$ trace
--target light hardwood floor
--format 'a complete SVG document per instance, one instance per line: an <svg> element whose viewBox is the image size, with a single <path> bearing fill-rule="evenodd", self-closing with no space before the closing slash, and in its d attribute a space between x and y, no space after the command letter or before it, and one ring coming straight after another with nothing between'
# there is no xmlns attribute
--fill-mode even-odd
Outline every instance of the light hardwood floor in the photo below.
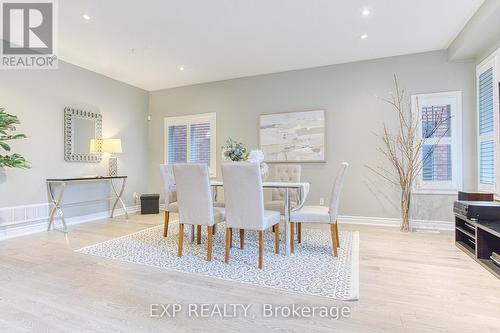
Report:
<svg viewBox="0 0 500 333"><path fill-rule="evenodd" d="M130 220L116 219L83 224L71 227L68 235L58 232L40 233L0 242L0 332L153 332L386 332L500 332L500 282L454 246L452 233L418 233L404 234L395 229L348 225L341 225L339 229L360 230L360 300L355 302L341 302L218 280L74 253L76 249L163 223L161 215L146 216L132 215ZM350 306L351 318L339 320L321 319L271 319L267 318L195 319L184 316L173 318L150 318L150 304L155 303L240 303L251 304L253 309L259 309L263 303L329 306ZM168 232L178 232L175 227Z"/></svg>

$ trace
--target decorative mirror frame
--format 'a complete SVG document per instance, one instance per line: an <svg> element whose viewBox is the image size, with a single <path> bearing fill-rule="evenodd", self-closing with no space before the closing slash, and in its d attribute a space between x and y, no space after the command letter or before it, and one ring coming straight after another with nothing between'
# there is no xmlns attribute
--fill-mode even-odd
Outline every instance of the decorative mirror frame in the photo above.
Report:
<svg viewBox="0 0 500 333"><path fill-rule="evenodd" d="M74 142L73 131L74 122L75 118L82 118L91 120L95 120L95 138L99 144L102 138L102 114L66 107L64 110L64 153L65 161L70 162L82 162L99 163L102 159L102 154L100 153L78 154L73 151L73 146Z"/></svg>

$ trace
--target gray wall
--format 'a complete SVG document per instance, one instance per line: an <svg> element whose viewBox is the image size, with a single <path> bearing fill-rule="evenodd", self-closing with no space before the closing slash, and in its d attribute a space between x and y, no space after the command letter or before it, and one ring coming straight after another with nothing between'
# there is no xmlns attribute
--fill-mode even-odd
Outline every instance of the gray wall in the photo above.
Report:
<svg viewBox="0 0 500 333"><path fill-rule="evenodd" d="M479 54L476 58L476 63L479 64L494 52L499 49L500 49L500 38L499 40L492 44L490 47L483 51L479 53Z"/></svg>
<svg viewBox="0 0 500 333"><path fill-rule="evenodd" d="M471 18L449 46L448 51L449 59L454 61L466 59L471 59L480 57L486 53L493 51L492 47L500 41L500 1L496 0L486 0Z"/></svg>
<svg viewBox="0 0 500 333"><path fill-rule="evenodd" d="M463 91L463 163L464 189L474 190L476 186L476 170L475 161L474 62L449 63L445 51L426 53L345 64L230 80L157 91L150 93L150 113L153 119L149 124L149 168L151 189L161 194L158 166L163 160L163 117L210 112L217 112L218 174L220 178L220 148L228 137L236 138L254 149L258 143L258 118L260 114L317 109L325 109L327 113L327 163L303 164L303 179L312 182L309 204L318 204L320 197L328 198L338 164L342 161L348 161L351 166L347 178L340 211L341 215L395 218L399 216L398 199L395 190L382 183L364 165L376 165L380 159L375 149L381 144L374 133L380 133L383 120L394 125L395 115L387 105L378 100L376 96L386 97L393 88L392 75L397 74L409 93L425 93L458 90ZM434 195L420 195L415 197L415 219L450 220L454 196Z"/></svg>
<svg viewBox="0 0 500 333"><path fill-rule="evenodd" d="M60 62L58 70L0 70L0 103L8 112L18 116L22 123L18 128L20 133L25 133L29 138L12 143L13 150L25 156L34 166L29 170L7 169L0 173L0 208L32 204L47 203L45 181L46 177L63 177L89 175L102 175L107 173L107 158L98 164L86 163L69 163L64 161L63 150L63 108L68 106L101 113L103 117L103 137L118 137L122 139L124 153L118 157L120 173L130 177L124 198L127 205L133 204L132 192L142 192L147 190L147 128L148 92L64 62ZM105 197L109 194L109 184L74 186L68 189L66 198L68 202L75 200L86 200ZM93 204L68 209L69 215L93 213L108 209L107 205Z"/></svg>

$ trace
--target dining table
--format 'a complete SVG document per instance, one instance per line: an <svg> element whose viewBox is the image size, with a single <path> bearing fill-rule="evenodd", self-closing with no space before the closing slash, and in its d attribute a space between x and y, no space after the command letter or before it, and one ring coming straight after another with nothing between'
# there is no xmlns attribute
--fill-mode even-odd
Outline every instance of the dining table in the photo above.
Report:
<svg viewBox="0 0 500 333"><path fill-rule="evenodd" d="M309 192L310 184L307 182L286 182L264 181L262 184L263 189L280 189L284 191L284 211L285 233L285 255L290 257L291 253L290 221L290 217L292 209L294 210L299 209L303 206L306 198ZM210 184L214 190L215 196L217 196L217 188L225 186L222 180L211 180ZM296 205L292 207L290 191L294 189L298 191L298 201ZM194 225L191 230L191 239L194 240Z"/></svg>

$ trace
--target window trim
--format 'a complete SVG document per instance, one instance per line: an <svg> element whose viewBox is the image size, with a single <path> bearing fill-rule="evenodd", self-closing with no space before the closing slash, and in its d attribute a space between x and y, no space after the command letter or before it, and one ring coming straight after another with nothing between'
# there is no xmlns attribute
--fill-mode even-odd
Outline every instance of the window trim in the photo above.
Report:
<svg viewBox="0 0 500 333"><path fill-rule="evenodd" d="M448 181L434 182L430 181L424 182L421 179L423 169L421 169L415 183L414 189L411 191L415 194L451 194L455 195L458 191L462 190L463 185L462 164L462 127L463 105L463 95L462 91L446 91L448 92L429 93L415 94L411 95L412 115L421 121L421 109L417 110L417 97L419 101L427 99L436 99L451 98L455 100L455 110L452 109L451 122L452 134L450 140L452 156L451 166L452 168L452 180ZM419 127L419 137L422 137L422 126Z"/></svg>
<svg viewBox="0 0 500 333"><path fill-rule="evenodd" d="M191 114L192 115L167 117L164 118L164 145L163 150L164 156L163 160L165 164L168 164L168 126L173 125L187 125L187 130L186 134L187 138L187 150L186 154L187 162L190 162L190 134L191 132L190 125L196 123L205 122L209 122L211 127L210 140L210 157L209 174L211 178L215 178L217 175L217 160L216 156L217 150L217 140L216 136L217 132L216 124L217 124L215 111L214 113Z"/></svg>
<svg viewBox="0 0 500 333"><path fill-rule="evenodd" d="M498 89L499 80L498 75L498 56L500 53L500 49L498 49L476 66L476 130L477 146L476 144L477 154L477 186L479 192L486 192L493 193L497 199L500 195L500 174L499 170L500 164L500 140L499 125L500 118L498 106L499 102ZM493 85L493 119L494 123L493 132L485 135L480 135L479 128L480 115L479 94L479 80L480 76L492 67ZM494 184L482 184L480 177L481 168L480 167L480 162L481 142L493 140L495 146L494 149Z"/></svg>

